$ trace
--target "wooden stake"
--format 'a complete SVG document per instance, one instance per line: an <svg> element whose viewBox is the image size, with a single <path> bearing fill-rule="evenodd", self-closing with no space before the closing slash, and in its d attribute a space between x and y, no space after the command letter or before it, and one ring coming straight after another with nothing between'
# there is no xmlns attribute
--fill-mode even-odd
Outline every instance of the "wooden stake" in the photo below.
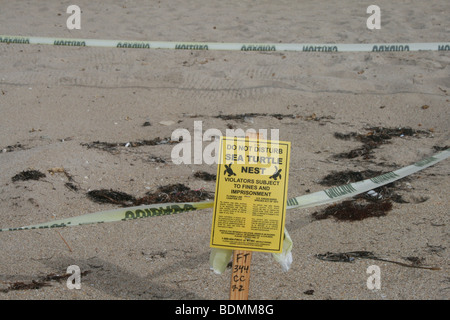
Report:
<svg viewBox="0 0 450 320"><path fill-rule="evenodd" d="M233 262L231 278L230 291L230 300L248 300L249 293L250 275L250 267L252 255L252 251L240 250L233 250Z"/></svg>
<svg viewBox="0 0 450 320"><path fill-rule="evenodd" d="M231 279L230 290L230 300L248 300L249 293L250 277L250 267L252 255L252 251L240 250L233 250L233 258ZM248 133L247 136L249 138L261 139L263 138L262 134L258 133Z"/></svg>

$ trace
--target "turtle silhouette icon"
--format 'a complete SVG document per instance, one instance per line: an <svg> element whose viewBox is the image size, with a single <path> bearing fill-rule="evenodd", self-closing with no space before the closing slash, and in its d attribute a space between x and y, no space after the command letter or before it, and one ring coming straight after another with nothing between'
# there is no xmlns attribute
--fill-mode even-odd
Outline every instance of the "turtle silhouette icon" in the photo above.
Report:
<svg viewBox="0 0 450 320"><path fill-rule="evenodd" d="M236 176L236 175L231 168L231 163L228 165L225 164L225 168L226 168L224 172L224 174L227 174L228 172L228 177L235 176Z"/></svg>
<svg viewBox="0 0 450 320"><path fill-rule="evenodd" d="M282 170L283 169L278 169L275 165L275 173L268 178L271 178L275 180L277 180L277 178L280 178L280 181L282 177L280 173Z"/></svg>

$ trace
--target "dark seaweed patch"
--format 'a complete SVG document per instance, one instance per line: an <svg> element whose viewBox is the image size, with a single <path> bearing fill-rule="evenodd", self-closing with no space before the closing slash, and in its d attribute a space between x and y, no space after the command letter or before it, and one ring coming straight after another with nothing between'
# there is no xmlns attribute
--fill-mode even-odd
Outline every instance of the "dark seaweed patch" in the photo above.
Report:
<svg viewBox="0 0 450 320"><path fill-rule="evenodd" d="M34 180L38 180L47 176L43 173L39 171L35 170L26 170L28 171L23 171L17 174L11 178L13 182L20 181Z"/></svg>
<svg viewBox="0 0 450 320"><path fill-rule="evenodd" d="M96 141L89 143L83 143L80 145L87 147L88 149L93 148L99 149L105 151L115 153L119 152L119 147L128 147L132 148L146 146L152 146L177 143L180 141L172 141L171 138L163 138L157 137L150 140L142 140L131 142L116 142L116 143Z"/></svg>
<svg viewBox="0 0 450 320"><path fill-rule="evenodd" d="M19 150L25 150L26 148L20 143L15 143L17 144L7 146L3 148L2 147L2 152L11 152Z"/></svg>
<svg viewBox="0 0 450 320"><path fill-rule="evenodd" d="M338 185L342 185L363 180L372 178L382 174L384 172L371 170L357 171L346 170L339 172L335 171L327 175L319 182L321 185L332 186Z"/></svg>
<svg viewBox="0 0 450 320"><path fill-rule="evenodd" d="M433 270L442 270L438 267L432 267L422 266L423 258L413 257L405 258L412 263L408 264L396 261L386 259L378 257L374 253L367 251L354 251L352 252L348 252L338 253L328 252L324 254L316 254L315 257L319 259L324 261L341 262L345 262L352 263L356 261L356 259L364 259L375 260L392 263L406 267Z"/></svg>
<svg viewBox="0 0 450 320"><path fill-rule="evenodd" d="M51 286L49 283L40 281L33 280L30 282L26 282L28 283L17 281L19 282L15 282L9 283L7 288L5 289L0 290L1 292L6 293L10 291L19 290L26 290L39 289L43 287L46 287Z"/></svg>
<svg viewBox="0 0 450 320"><path fill-rule="evenodd" d="M433 150L437 152L443 151L449 149L450 149L450 146L446 145L447 146L433 146Z"/></svg>
<svg viewBox="0 0 450 320"><path fill-rule="evenodd" d="M377 147L374 143L369 143L362 146L363 147L353 149L348 152L346 152L340 153L335 155L334 158L339 159L352 159L360 157L364 159L365 160L372 159L373 157L373 151L371 151Z"/></svg>
<svg viewBox="0 0 450 320"><path fill-rule="evenodd" d="M192 190L183 184L170 184L172 185L161 186L154 192L148 192L142 197L138 198L123 192L104 189L89 191L87 194L88 198L98 203L108 203L126 206L134 205L135 206L147 204L178 202L196 202L213 197L213 194L202 189L196 190Z"/></svg>
<svg viewBox="0 0 450 320"><path fill-rule="evenodd" d="M94 190L87 192L87 196L93 201L99 203L107 203L120 204L124 205L127 204L131 204L135 199L134 197L124 192L117 191L104 189L99 189L101 190Z"/></svg>
<svg viewBox="0 0 450 320"><path fill-rule="evenodd" d="M40 289L44 287L48 287L51 286L51 281L55 281L60 282L69 278L73 274L69 273L59 275L54 273L51 273L37 280L32 280L28 282L17 281L15 282L6 282L8 287L0 290L0 292L7 293L10 291ZM88 269L79 275L84 276L90 272Z"/></svg>
<svg viewBox="0 0 450 320"><path fill-rule="evenodd" d="M194 174L194 177L207 181L214 181L216 180L216 176L215 174L211 174L207 172L203 171L199 171Z"/></svg>
<svg viewBox="0 0 450 320"><path fill-rule="evenodd" d="M215 116L215 118L219 118L223 120L236 120L243 121L248 118L255 117L263 117L268 116L273 117L279 120L283 119L284 118L290 118L294 120L295 116L291 114L292 115L286 114L288 115L278 114L258 113L244 113L242 114L238 114L222 115Z"/></svg>
<svg viewBox="0 0 450 320"><path fill-rule="evenodd" d="M307 295L313 295L314 294L314 290L312 289L310 289L303 292L303 293Z"/></svg>
<svg viewBox="0 0 450 320"><path fill-rule="evenodd" d="M290 119L312 120L316 121L320 121L326 119L335 119L331 116L317 116L315 113L305 116L294 114L269 113L244 113L240 114L233 114L225 115L221 114L213 117L225 120L231 120L244 121L250 118L259 117L272 117L278 120L281 120L285 118Z"/></svg>
<svg viewBox="0 0 450 320"><path fill-rule="evenodd" d="M349 222L354 221L359 221L363 220L367 218L376 217L381 217L386 215L392 208L392 202L387 200L382 201L378 202L371 202L361 199L356 201L354 200L349 200L341 202L341 203L329 206L322 211L313 213L312 216L314 219L319 220L330 218L333 218L339 221L345 221Z"/></svg>
<svg viewBox="0 0 450 320"><path fill-rule="evenodd" d="M79 189L79 187L73 183L72 182L69 182L65 183L65 186L70 190L74 191L78 191Z"/></svg>
<svg viewBox="0 0 450 320"><path fill-rule="evenodd" d="M135 200L134 205L153 204L158 203L181 202L196 202L211 198L214 195L202 189L197 190L193 190L183 184L173 184L159 187L157 191L153 192L149 192L143 197Z"/></svg>
<svg viewBox="0 0 450 320"><path fill-rule="evenodd" d="M110 152L114 151L118 150L116 149L122 144L120 143L111 143L105 142L95 141L91 143L83 143L80 145L87 147L88 149L93 148L94 148Z"/></svg>
<svg viewBox="0 0 450 320"><path fill-rule="evenodd" d="M334 135L335 138L342 140L349 140L358 136L358 134L354 132L346 134L342 133L335 132Z"/></svg>
<svg viewBox="0 0 450 320"><path fill-rule="evenodd" d="M351 263L354 262L356 258L371 259L376 258L374 254L372 252L366 251L355 251L351 252L337 253L328 252L324 254L316 254L315 257L321 260L327 261L338 262L347 262Z"/></svg>
<svg viewBox="0 0 450 320"><path fill-rule="evenodd" d="M52 273L42 277L40 281L47 282L51 281L55 281L59 282L67 280L72 274L73 273L58 274ZM81 276L84 276L91 272L92 271L87 270L85 271L80 273Z"/></svg>
<svg viewBox="0 0 450 320"><path fill-rule="evenodd" d="M430 131L416 130L409 127L390 128L380 127L372 127L365 130L369 131L365 134L362 134L353 132L345 134L341 133L334 133L335 138L343 140L355 140L361 142L363 145L348 152L339 153L333 157L338 158L353 159L359 157L365 160L373 158L373 150L383 144L390 143L391 138L409 136L429 135Z"/></svg>
<svg viewBox="0 0 450 320"><path fill-rule="evenodd" d="M167 144L177 143L177 141L172 141L171 138L162 138L158 137L150 140L143 140L134 142L130 142L130 147L152 146Z"/></svg>
<svg viewBox="0 0 450 320"><path fill-rule="evenodd" d="M404 258L404 259L408 261L412 264L412 266L422 266L425 259L426 258L413 256L409 256Z"/></svg>
<svg viewBox="0 0 450 320"><path fill-rule="evenodd" d="M164 159L160 157L154 156L150 156L148 160L150 162L161 163L165 163L168 162Z"/></svg>

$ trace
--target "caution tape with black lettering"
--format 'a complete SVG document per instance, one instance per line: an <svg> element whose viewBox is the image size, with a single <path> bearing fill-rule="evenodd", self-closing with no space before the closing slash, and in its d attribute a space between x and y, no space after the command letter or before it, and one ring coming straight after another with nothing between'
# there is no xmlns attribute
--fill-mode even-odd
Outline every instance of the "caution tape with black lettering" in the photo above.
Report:
<svg viewBox="0 0 450 320"><path fill-rule="evenodd" d="M331 52L393 52L416 51L450 51L450 42L414 43L385 43L363 44L324 44L294 43L290 44L276 43L231 43L209 42L185 42L163 41L138 41L116 40L92 39L74 39L43 37L10 36L6 35L0 35L0 43L11 44L35 44L46 45L88 47L103 47L131 49L164 49L187 50L218 50L241 51L262 51L266 52L277 51L312 52L330 53Z"/></svg>
<svg viewBox="0 0 450 320"><path fill-rule="evenodd" d="M147 205L116 209L94 213L32 225L20 227L0 229L0 232L66 227L100 223L122 221L151 217L177 214L183 212L205 209L213 207L213 201L198 202L172 203ZM390 183L424 169L450 157L450 148L439 153L408 166L370 179L331 188L313 193L292 198L287 201L287 209L307 208L339 201L371 190Z"/></svg>

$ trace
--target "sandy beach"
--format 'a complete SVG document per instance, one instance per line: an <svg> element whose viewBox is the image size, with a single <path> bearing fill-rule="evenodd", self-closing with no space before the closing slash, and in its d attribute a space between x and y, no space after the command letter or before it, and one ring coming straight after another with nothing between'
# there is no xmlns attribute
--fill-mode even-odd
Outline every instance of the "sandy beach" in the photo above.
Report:
<svg viewBox="0 0 450 320"><path fill-rule="evenodd" d="M450 51L388 52L271 52L192 50L151 50L0 43L0 228L17 227L117 208L119 204L94 202L86 193L93 190L114 190L138 197L176 183L213 195L216 183L193 176L197 172L216 173L216 164L174 164L171 159L172 143L138 145L139 141L170 138L174 130L183 128L194 134L194 122L201 121L203 132L213 127L225 133L227 129L279 129L279 140L292 142L288 194L290 198L348 182L324 181L325 177L345 172L381 173L395 170L430 156L450 146ZM446 160L383 189L383 200L392 205L382 216L353 221L340 221L332 217L317 219L329 206L287 211L285 225L294 243L292 269L284 273L269 253L253 253L249 298L265 300L408 300L413 299L448 300L450 296L449 188L450 160ZM148 41L271 43L380 43L449 42L449 1L376 1L381 10L381 30L369 30L366 26L368 1L340 1L338 6L325 1L119 1L95 2L83 0L73 1L3 1L0 13L1 35ZM0 300L80 299L135 300L228 300L231 268L220 276L210 270L209 263L212 208L160 217L59 229L0 232ZM50 275L62 275L70 265L77 265L84 274L80 290L68 290L65 281L49 280L39 289L11 289L14 283L30 284ZM352 263L320 260L317 254L366 251L391 262L371 259L356 259ZM68 30L66 8L73 3L81 8L81 30ZM368 267L374 265L381 269L381 289L372 290L367 287ZM46 175L36 180L12 179L26 170L35 170ZM381 135L378 141L368 143L366 137Z"/></svg>

